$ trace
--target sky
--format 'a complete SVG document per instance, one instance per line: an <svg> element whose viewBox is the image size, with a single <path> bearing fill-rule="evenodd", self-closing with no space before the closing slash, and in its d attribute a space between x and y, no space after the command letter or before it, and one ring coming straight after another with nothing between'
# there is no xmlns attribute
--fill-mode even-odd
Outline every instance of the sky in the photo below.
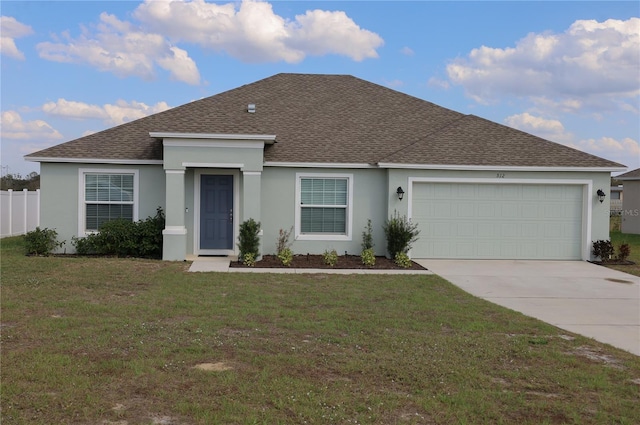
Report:
<svg viewBox="0 0 640 425"><path fill-rule="evenodd" d="M350 74L456 111L479 116L620 163L632 169L640 168L640 2L553 2L319 1L268 1L246 0L233 2L187 1L1 1L0 6L0 134L2 175L39 172L39 164L23 160L26 154L284 72L299 73Z"/></svg>

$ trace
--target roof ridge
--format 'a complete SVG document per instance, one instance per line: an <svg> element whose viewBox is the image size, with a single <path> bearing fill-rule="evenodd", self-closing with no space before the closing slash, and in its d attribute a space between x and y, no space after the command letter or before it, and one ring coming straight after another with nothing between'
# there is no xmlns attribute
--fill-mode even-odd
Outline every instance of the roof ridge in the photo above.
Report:
<svg viewBox="0 0 640 425"><path fill-rule="evenodd" d="M472 115L470 114L465 114L460 117L453 120L440 127L435 129L429 133L402 147L394 151L379 159L377 163L383 162L384 159L395 155L413 146L418 143L427 139L433 135L450 126Z"/></svg>

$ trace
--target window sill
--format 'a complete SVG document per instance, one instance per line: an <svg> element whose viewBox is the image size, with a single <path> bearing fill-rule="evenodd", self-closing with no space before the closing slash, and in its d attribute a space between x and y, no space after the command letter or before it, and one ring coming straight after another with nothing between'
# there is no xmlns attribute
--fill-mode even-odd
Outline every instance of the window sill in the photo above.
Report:
<svg viewBox="0 0 640 425"><path fill-rule="evenodd" d="M296 236L295 240L308 241L351 241L352 239L350 235L326 234L300 234Z"/></svg>

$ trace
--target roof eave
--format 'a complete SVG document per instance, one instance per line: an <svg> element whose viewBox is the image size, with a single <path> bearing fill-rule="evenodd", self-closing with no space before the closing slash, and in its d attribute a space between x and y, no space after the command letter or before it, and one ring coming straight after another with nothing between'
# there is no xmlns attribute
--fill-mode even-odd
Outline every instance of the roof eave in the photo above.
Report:
<svg viewBox="0 0 640 425"><path fill-rule="evenodd" d="M190 133L168 132L149 132L149 137L160 139L202 139L225 140L263 141L266 144L272 144L276 142L276 135L254 134L234 134L212 133Z"/></svg>
<svg viewBox="0 0 640 425"><path fill-rule="evenodd" d="M380 162L378 167L383 168L418 169L439 170L481 171L491 170L512 171L561 171L584 172L617 172L627 169L623 167L583 167L579 166L575 167L561 166L512 166L490 165L467 165L445 164L419 164L397 163L390 163Z"/></svg>
<svg viewBox="0 0 640 425"><path fill-rule="evenodd" d="M146 159L129 159L107 158L109 159L101 158L78 158L56 157L34 157L24 156L25 161L36 162L61 163L88 163L95 164L99 163L103 164L126 165L162 165L164 160Z"/></svg>

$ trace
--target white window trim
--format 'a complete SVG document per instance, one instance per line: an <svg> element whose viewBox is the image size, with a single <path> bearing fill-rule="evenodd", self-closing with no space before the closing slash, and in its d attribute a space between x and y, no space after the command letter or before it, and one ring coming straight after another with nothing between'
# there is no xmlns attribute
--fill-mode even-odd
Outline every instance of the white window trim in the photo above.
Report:
<svg viewBox="0 0 640 425"><path fill-rule="evenodd" d="M86 215L85 184L85 179L87 174L113 174L117 175L126 174L133 174L134 195L133 200L133 221L135 222L139 220L139 170L135 169L108 169L86 168L78 168L78 236L82 237L96 232L86 230Z"/></svg>
<svg viewBox="0 0 640 425"><path fill-rule="evenodd" d="M353 215L353 174L321 173L296 173L295 202L295 240L332 241L351 241L353 233L352 231ZM348 195L346 211L346 234L302 234L301 229L301 180L304 178L334 178L347 179Z"/></svg>

